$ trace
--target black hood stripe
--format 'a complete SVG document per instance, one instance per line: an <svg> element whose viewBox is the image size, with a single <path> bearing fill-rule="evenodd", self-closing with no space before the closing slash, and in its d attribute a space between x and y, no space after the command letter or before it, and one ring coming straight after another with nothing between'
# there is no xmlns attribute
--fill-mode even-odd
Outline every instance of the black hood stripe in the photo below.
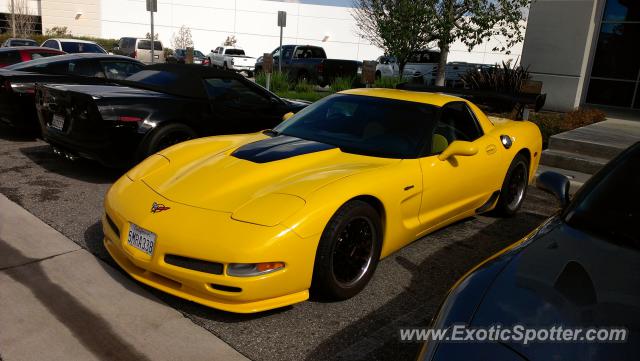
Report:
<svg viewBox="0 0 640 361"><path fill-rule="evenodd" d="M275 137L262 140L250 143L243 146L234 151L231 155L237 158L246 160L257 163L265 163L285 159L292 157L337 148L334 146L314 141L306 140L294 137L280 135Z"/></svg>

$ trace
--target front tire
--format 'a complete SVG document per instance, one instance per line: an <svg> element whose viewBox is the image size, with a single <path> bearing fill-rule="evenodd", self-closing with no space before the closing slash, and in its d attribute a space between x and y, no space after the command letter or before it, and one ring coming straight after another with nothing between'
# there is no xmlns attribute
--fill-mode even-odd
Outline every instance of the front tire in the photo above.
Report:
<svg viewBox="0 0 640 361"><path fill-rule="evenodd" d="M142 160L151 155L171 146L187 140L196 138L197 134L189 127L183 124L175 123L165 125L153 130L141 145L138 154L138 161Z"/></svg>
<svg viewBox="0 0 640 361"><path fill-rule="evenodd" d="M527 158L522 154L517 154L511 164L504 179L500 194L495 210L498 215L506 216L509 217L515 215L521 206L526 196L529 176L529 163Z"/></svg>
<svg viewBox="0 0 640 361"><path fill-rule="evenodd" d="M352 200L340 207L326 226L319 243L316 255L311 289L313 293L325 299L334 300L343 300L353 297L363 289L371 279L379 261L382 241L382 236L380 216L372 206L365 202L357 200Z"/></svg>

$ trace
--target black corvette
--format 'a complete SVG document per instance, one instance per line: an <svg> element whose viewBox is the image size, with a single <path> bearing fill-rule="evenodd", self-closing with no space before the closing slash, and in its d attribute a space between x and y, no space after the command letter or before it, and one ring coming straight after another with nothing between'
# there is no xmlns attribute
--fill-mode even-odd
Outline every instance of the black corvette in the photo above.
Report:
<svg viewBox="0 0 640 361"><path fill-rule="evenodd" d="M626 328L628 332L625 342L586 342L579 337L574 342L545 342L540 340L527 344L520 342L442 342L428 341L423 348L418 360L619 360L640 360L640 143L636 143L612 161L582 187L573 200L569 201L569 180L560 174L547 172L538 177L538 186L555 194L564 206L561 211L520 242L486 261L462 278L450 291L431 327L451 330L461 325L479 328L499 325L503 330L519 324L532 329L549 329L560 326L566 329L582 328L587 334L589 328Z"/></svg>
<svg viewBox="0 0 640 361"><path fill-rule="evenodd" d="M100 84L119 79L123 79L142 69L144 65L138 61L127 57L102 54L71 54L42 58L17 64L3 68L0 72L0 120L11 126L27 132L40 131L34 103L35 84L51 82L60 83L91 84Z"/></svg>
<svg viewBox="0 0 640 361"><path fill-rule="evenodd" d="M309 103L283 99L241 76L231 72L193 65L169 64L159 64L150 66L115 85L38 85L36 92L36 105L44 139L60 152L96 160L107 166L126 166L175 143L189 139L203 136L254 132L271 128L281 122L283 115L303 109Z"/></svg>

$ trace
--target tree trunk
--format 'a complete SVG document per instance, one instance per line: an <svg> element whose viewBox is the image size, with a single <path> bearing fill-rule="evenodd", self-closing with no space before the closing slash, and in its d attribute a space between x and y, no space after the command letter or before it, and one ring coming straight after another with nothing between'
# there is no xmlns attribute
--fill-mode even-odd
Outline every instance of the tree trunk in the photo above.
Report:
<svg viewBox="0 0 640 361"><path fill-rule="evenodd" d="M437 74L435 84L437 86L444 86L445 84L446 71L446 67L449 50L449 44L439 44L441 55L437 70Z"/></svg>

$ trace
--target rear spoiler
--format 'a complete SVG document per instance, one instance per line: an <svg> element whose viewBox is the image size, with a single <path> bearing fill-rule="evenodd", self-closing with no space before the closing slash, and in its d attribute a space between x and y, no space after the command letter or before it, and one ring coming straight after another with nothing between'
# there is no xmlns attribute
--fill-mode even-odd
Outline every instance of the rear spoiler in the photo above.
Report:
<svg viewBox="0 0 640 361"><path fill-rule="evenodd" d="M408 82L397 84L396 89L415 91L438 93L448 94L470 100L477 104L484 105L491 107L498 103L513 105L513 109L517 119L522 120L525 115L525 109L532 109L537 112L544 106L546 99L546 94L534 94L521 92L514 94L505 93L494 91L459 88L439 86L430 86L421 84L409 83Z"/></svg>

